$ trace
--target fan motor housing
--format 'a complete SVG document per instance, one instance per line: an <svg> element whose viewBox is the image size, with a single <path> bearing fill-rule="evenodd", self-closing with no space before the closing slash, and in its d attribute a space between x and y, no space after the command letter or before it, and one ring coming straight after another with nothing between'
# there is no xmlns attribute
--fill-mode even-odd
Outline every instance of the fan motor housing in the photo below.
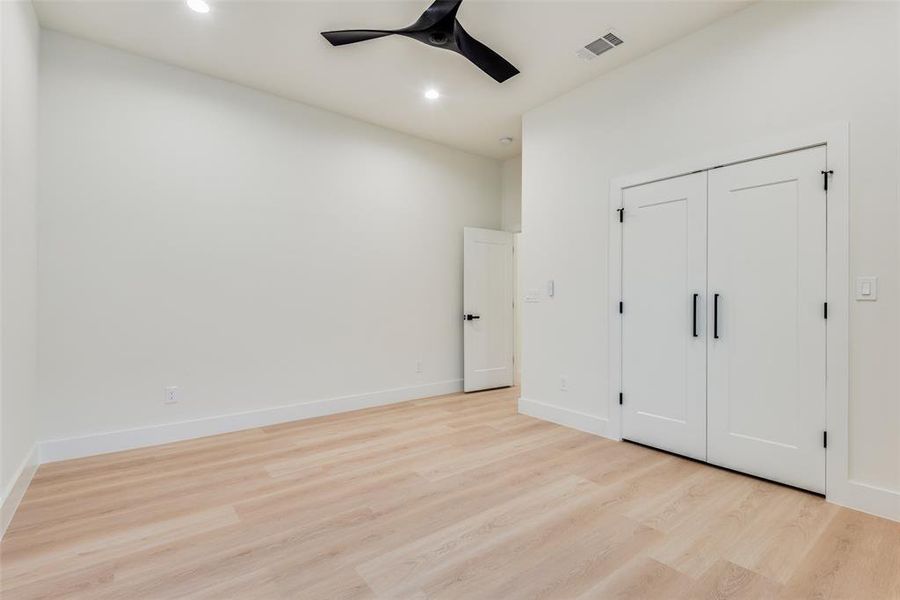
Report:
<svg viewBox="0 0 900 600"><path fill-rule="evenodd" d="M450 37L447 33L440 31L435 31L430 33L429 32L428 41L429 43L436 46L443 46L447 44L450 38Z"/></svg>

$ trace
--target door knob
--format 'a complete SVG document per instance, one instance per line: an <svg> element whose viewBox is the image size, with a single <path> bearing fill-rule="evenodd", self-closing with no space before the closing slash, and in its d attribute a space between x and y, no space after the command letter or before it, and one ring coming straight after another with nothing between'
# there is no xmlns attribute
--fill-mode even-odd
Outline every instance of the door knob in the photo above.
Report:
<svg viewBox="0 0 900 600"><path fill-rule="evenodd" d="M470 321L473 320L480 319L480 315L466 314L464 316L464 320Z"/></svg>

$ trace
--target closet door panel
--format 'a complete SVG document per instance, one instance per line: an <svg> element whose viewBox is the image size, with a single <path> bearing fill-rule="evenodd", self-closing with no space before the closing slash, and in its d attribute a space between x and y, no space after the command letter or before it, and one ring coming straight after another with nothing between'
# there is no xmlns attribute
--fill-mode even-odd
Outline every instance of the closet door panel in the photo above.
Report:
<svg viewBox="0 0 900 600"><path fill-rule="evenodd" d="M629 188L623 192L624 219L623 228L623 311L622 376L624 397L623 408L623 436L627 439L704 460L706 456L705 358L703 304L705 293L706 234L706 172ZM694 294L696 294L696 338L695 333Z"/></svg>
<svg viewBox="0 0 900 600"><path fill-rule="evenodd" d="M826 286L825 271L826 199L820 171L826 166L824 146L716 169L709 173L708 244L709 317L719 336L710 335L708 351L708 462L819 492L825 492L825 453L821 442L825 424L825 322L823 316Z"/></svg>

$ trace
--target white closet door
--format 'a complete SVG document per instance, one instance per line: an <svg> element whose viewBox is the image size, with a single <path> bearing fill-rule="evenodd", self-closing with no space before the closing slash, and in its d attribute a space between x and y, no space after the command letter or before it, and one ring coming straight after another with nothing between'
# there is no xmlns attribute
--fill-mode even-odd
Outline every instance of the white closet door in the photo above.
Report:
<svg viewBox="0 0 900 600"><path fill-rule="evenodd" d="M706 456L706 352L703 323L706 268L706 209L707 175L702 172L623 190L623 296L624 306L622 327L623 436L627 439L703 460Z"/></svg>
<svg viewBox="0 0 900 600"><path fill-rule="evenodd" d="M826 199L821 171L827 165L824 146L712 170L709 175L708 250L709 316L710 330L708 352L708 462L818 492L825 491L825 452L822 439L826 421L825 356L826 329L823 312L826 290ZM714 298L718 293L718 311Z"/></svg>

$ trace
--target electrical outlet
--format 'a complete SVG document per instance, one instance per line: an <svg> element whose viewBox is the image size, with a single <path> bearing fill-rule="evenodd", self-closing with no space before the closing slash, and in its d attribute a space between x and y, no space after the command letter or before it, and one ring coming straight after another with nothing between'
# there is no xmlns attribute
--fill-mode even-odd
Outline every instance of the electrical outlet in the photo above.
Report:
<svg viewBox="0 0 900 600"><path fill-rule="evenodd" d="M568 380L566 376L560 376L560 390L563 391L567 391L568 389Z"/></svg>
<svg viewBox="0 0 900 600"><path fill-rule="evenodd" d="M422 362L421 360L417 360L416 363L416 373L422 373Z"/></svg>
<svg viewBox="0 0 900 600"><path fill-rule="evenodd" d="M164 404L175 404L179 402L179 388L176 386L170 386L165 388L165 395Z"/></svg>

